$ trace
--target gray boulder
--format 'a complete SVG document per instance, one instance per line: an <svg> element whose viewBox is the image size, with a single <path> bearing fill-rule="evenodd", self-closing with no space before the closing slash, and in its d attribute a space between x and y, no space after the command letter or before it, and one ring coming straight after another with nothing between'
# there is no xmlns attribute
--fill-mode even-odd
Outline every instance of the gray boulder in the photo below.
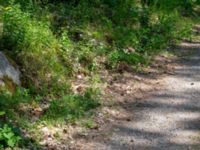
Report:
<svg viewBox="0 0 200 150"><path fill-rule="evenodd" d="M0 52L0 85L3 85L4 84L2 79L6 77L7 77L13 81L13 83L17 84L15 85L20 85L20 71L10 63L6 56L2 53L4 52Z"/></svg>

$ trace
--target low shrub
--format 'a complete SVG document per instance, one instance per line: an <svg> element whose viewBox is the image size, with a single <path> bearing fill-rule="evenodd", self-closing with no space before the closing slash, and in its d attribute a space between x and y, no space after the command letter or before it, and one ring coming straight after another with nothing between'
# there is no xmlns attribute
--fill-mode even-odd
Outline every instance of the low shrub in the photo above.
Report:
<svg viewBox="0 0 200 150"><path fill-rule="evenodd" d="M63 121L72 122L80 118L91 114L90 110L95 108L100 105L99 101L97 96L98 94L96 90L89 89L83 94L85 95L68 95L61 97L63 98L52 100L52 103L51 101L50 106L46 113L44 117L45 120L52 122L60 121L63 122Z"/></svg>
<svg viewBox="0 0 200 150"><path fill-rule="evenodd" d="M144 63L146 62L145 57L137 53L133 52L128 52L128 48L127 50L125 49L126 50L122 51L119 50L111 52L108 56L108 63L107 61L108 66L110 66L112 68L116 68L117 66L120 62L124 62L128 64L129 65L136 65L136 66L141 63L145 64Z"/></svg>
<svg viewBox="0 0 200 150"><path fill-rule="evenodd" d="M21 137L16 134L18 133L15 133L12 127L8 126L8 124L2 124L2 121L0 124L0 149L7 148L7 147L14 148L16 145L17 147L17 145L21 139ZM1 117L5 115L5 112L4 111L0 111L0 120L1 118Z"/></svg>
<svg viewBox="0 0 200 150"><path fill-rule="evenodd" d="M15 92L11 92L6 89L0 91L0 109L6 112L7 111L9 111L9 109L17 109L19 104L22 103L26 103L30 101L31 99L30 94L29 96L29 91L25 89L17 88Z"/></svg>

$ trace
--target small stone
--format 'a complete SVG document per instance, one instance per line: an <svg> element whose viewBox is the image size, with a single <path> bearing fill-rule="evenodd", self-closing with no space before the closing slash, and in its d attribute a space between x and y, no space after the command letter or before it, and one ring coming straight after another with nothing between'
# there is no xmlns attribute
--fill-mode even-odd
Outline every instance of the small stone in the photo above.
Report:
<svg viewBox="0 0 200 150"><path fill-rule="evenodd" d="M0 87L5 87L5 83L1 80L0 81Z"/></svg>
<svg viewBox="0 0 200 150"><path fill-rule="evenodd" d="M123 96L125 95L123 91L120 95Z"/></svg>
<svg viewBox="0 0 200 150"><path fill-rule="evenodd" d="M83 87L82 86L78 86L76 89L78 93L79 91L79 93L83 92Z"/></svg>
<svg viewBox="0 0 200 150"><path fill-rule="evenodd" d="M77 75L78 80L79 79L82 79L83 78L82 75L78 74L80 75Z"/></svg>
<svg viewBox="0 0 200 150"><path fill-rule="evenodd" d="M68 133L67 129L63 129L63 133L66 133L64 134Z"/></svg>
<svg viewBox="0 0 200 150"><path fill-rule="evenodd" d="M41 130L45 138L49 138L51 134L50 133L49 129L46 127L42 128Z"/></svg>
<svg viewBox="0 0 200 150"><path fill-rule="evenodd" d="M33 114L38 117L42 115L43 111L42 108L35 108Z"/></svg>
<svg viewBox="0 0 200 150"><path fill-rule="evenodd" d="M126 121L130 122L132 120L129 118L127 118Z"/></svg>

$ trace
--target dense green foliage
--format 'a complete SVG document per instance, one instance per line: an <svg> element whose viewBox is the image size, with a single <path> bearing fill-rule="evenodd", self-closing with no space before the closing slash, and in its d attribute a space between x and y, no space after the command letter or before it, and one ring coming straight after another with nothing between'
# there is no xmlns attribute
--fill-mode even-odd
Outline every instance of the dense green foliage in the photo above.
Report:
<svg viewBox="0 0 200 150"><path fill-rule="evenodd" d="M88 116L92 115L90 114L92 113L88 111L91 109L96 108L99 104L97 100L95 99L94 94L97 94L95 93L89 89L83 96L73 95L68 95L63 97L59 100L54 100L52 101L48 110L48 111L44 117L46 119L52 122L53 121L57 120L60 121L65 121L69 122L74 121L78 118L79 118L85 115Z"/></svg>
<svg viewBox="0 0 200 150"><path fill-rule="evenodd" d="M16 146L16 145L19 141L21 138L15 134L12 130L13 129L7 126L9 125L5 125L1 128L0 129L0 149L6 147L12 147Z"/></svg>
<svg viewBox="0 0 200 150"><path fill-rule="evenodd" d="M82 74L90 77L104 69L119 71L121 65L127 65L134 70L134 68L151 63L151 58L160 52L167 50L182 39L190 39L193 20L198 20L200 1L186 0L55 0L9 0L11 1L0 0L1 8L1 15L0 19L3 24L3 29L1 37L1 47L16 63L19 67L22 74L23 88L17 88L16 92L11 92L10 88L1 90L0 97L0 108L7 113L8 117L16 119L20 122L27 122L30 114L18 111L18 107L23 103L24 105L29 104L36 108L47 101L50 105L39 118L43 121L64 121L71 122L91 114L90 110L96 108L99 104L98 95L95 89L74 94L71 85L77 75ZM0 129L0 148L3 140L4 146L13 146L18 142L19 138L13 134L11 129L5 125ZM8 138L1 135L3 131L13 136ZM26 121L20 121L23 117ZM25 125L23 126L29 128Z"/></svg>
<svg viewBox="0 0 200 150"><path fill-rule="evenodd" d="M0 149L2 149L6 147L12 147L12 148L16 146L21 139L14 131L13 129L6 124L5 123L3 127L1 123L0 125ZM4 116L5 114L5 112L1 111L0 113L0 117Z"/></svg>
<svg viewBox="0 0 200 150"><path fill-rule="evenodd" d="M183 9L186 14L192 16L194 12L192 11L195 4L189 1L168 1L164 2L158 1L146 1L142 0L141 4L132 0L120 1L105 1L101 0L97 1L81 1L32 1L17 1L5 7L3 20L4 24L3 40L5 49L12 50L12 53L18 61L25 71L24 75L30 80L32 76L32 83L38 83L38 88L44 85L48 82L47 86L53 89L51 82L60 81L58 80L67 81L65 77L84 70L93 71L97 69L98 63L94 58L103 55L107 57L108 61L104 62L111 62L115 54L115 59L111 64L115 62L114 66L123 61L134 65L144 61L146 56L149 56L167 47L178 39L182 38L183 34L188 32L185 25L181 24L181 20L185 20L181 13ZM59 86L62 82L58 82L55 86ZM131 50L126 53L126 49Z"/></svg>

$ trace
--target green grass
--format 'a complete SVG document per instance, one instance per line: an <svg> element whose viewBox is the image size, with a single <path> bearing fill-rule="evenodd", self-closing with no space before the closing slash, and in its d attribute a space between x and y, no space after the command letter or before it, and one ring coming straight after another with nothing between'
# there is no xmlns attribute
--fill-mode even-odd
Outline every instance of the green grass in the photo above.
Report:
<svg viewBox="0 0 200 150"><path fill-rule="evenodd" d="M45 126L64 125L67 123L81 122L79 123L88 128L92 126L92 121L86 121L92 116L94 112L93 110L100 105L100 101L98 101L97 91L91 90L93 89L89 89L82 95L75 95L77 94L69 95L65 95L60 98L51 100L48 107L42 110L44 112L38 116L33 113L35 109L39 108L44 102L39 98L31 96L28 91L24 89L17 89L16 93L11 93L7 91L2 91L0 94L0 107L1 111L0 120L4 120L0 124L0 126L8 124L18 127L18 135L15 137L21 136L22 141L19 143L22 147L26 146L25 140L27 140L35 146L37 146L36 143L40 141L42 136L41 132L38 131L38 127L45 124ZM31 141L23 137L21 133L21 129L25 130L35 138ZM0 138L0 146L1 144L1 136ZM37 120L33 120L34 117ZM1 127L0 130L1 133Z"/></svg>
<svg viewBox="0 0 200 150"><path fill-rule="evenodd" d="M61 97L63 98L52 100L49 107L43 118L45 120L48 122L70 122L68 123L73 122L77 120L87 116L88 117L92 115L92 113L90 110L94 109L101 104L99 102L97 99L96 94L93 90L87 90L84 95L68 95Z"/></svg>

